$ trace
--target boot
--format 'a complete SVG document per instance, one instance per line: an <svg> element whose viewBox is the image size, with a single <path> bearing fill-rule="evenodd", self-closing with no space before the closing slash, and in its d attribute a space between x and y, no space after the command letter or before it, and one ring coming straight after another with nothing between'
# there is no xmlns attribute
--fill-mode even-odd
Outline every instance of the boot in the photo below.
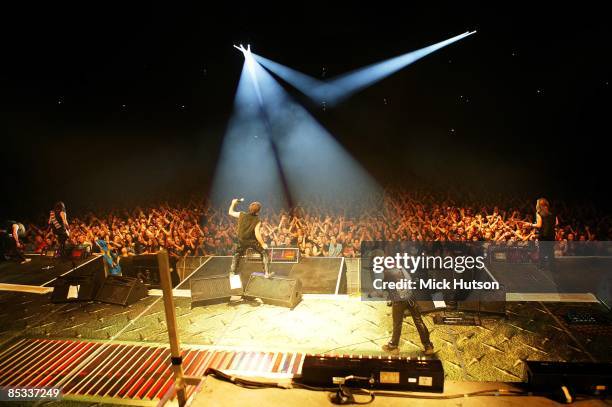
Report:
<svg viewBox="0 0 612 407"><path fill-rule="evenodd" d="M240 254L237 253L233 255L230 270L230 275L234 275L236 273L239 263L240 258Z"/></svg>
<svg viewBox="0 0 612 407"><path fill-rule="evenodd" d="M431 342L424 345L424 354L428 356L431 356L435 354L435 352L433 344Z"/></svg>
<svg viewBox="0 0 612 407"><path fill-rule="evenodd" d="M269 265L270 261L269 257L267 253L264 253L262 256L263 267L264 271L264 276L265 278L269 278L271 277L273 273L271 273L269 269L270 269Z"/></svg>
<svg viewBox="0 0 612 407"><path fill-rule="evenodd" d="M399 346L390 342L382 346L382 350L385 352L391 353L395 353L399 352Z"/></svg>

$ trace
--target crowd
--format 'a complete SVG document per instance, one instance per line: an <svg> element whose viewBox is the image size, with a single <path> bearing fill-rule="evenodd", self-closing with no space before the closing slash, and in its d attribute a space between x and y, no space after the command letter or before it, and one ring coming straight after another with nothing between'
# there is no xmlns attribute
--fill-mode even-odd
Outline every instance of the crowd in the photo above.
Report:
<svg viewBox="0 0 612 407"><path fill-rule="evenodd" d="M263 237L270 247L299 247L303 256L332 256L359 257L361 241L376 240L475 241L527 241L535 239L535 230L524 222L534 222L534 200L520 200L515 197L472 197L463 195L459 198L427 192L390 189L359 203L317 199L299 206L290 213L286 210L275 210L265 206L261 213ZM154 206L129 209L117 209L80 215L68 212L70 228L69 244L94 248L96 239L104 239L121 256L156 252L163 247L174 257L231 254L235 239L236 221L228 216L226 207L213 207L200 199L182 203L162 203ZM577 206L566 206L558 201L554 207L560 223L557 229L557 241L582 241L607 240L612 234L610 215L598 213L593 207ZM29 251L41 252L56 245L53 234L43 225L30 224L28 228Z"/></svg>

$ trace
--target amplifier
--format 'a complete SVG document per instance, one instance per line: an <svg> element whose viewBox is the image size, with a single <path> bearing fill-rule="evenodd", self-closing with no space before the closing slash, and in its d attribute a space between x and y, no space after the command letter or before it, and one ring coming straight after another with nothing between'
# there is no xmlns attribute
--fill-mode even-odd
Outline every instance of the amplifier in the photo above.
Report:
<svg viewBox="0 0 612 407"><path fill-rule="evenodd" d="M509 263L516 264L524 264L535 263L537 260L537 250L535 246L494 246L489 249L489 258L491 262Z"/></svg>
<svg viewBox="0 0 612 407"><path fill-rule="evenodd" d="M322 387L330 387L340 384L344 384L350 387L371 388L394 390L403 390L427 392L444 392L444 370L440 360L419 359L398 357L366 356L360 356L306 355L303 365L301 381L305 384ZM344 383L344 378L351 375L360 378L356 380L349 380Z"/></svg>
<svg viewBox="0 0 612 407"><path fill-rule="evenodd" d="M594 312L589 310L583 309L574 309L568 311L565 316L566 321L571 325L611 325L612 321L604 314L600 312Z"/></svg>
<svg viewBox="0 0 612 407"><path fill-rule="evenodd" d="M300 258L299 248L274 248L274 247L270 249L270 257L271 263L298 263Z"/></svg>
<svg viewBox="0 0 612 407"><path fill-rule="evenodd" d="M125 257L121 259L121 271L122 276L136 278L142 282L148 288L161 288L160 281L157 254L144 254ZM176 266L171 263L171 278L172 286L176 287L180 281L177 271L175 270Z"/></svg>
<svg viewBox="0 0 612 407"><path fill-rule="evenodd" d="M275 247L267 249L270 259L270 263L292 263L294 264L299 263L300 255L299 248L276 248ZM261 262L261 255L249 249L246 254L246 261L250 263L257 263Z"/></svg>
<svg viewBox="0 0 612 407"><path fill-rule="evenodd" d="M41 256L45 257L54 258L56 255L56 250L52 249L45 249L41 254Z"/></svg>
<svg viewBox="0 0 612 407"><path fill-rule="evenodd" d="M89 255L89 250L86 246L80 245L76 245L78 246L73 246L70 251L70 259L75 260L79 260L86 259Z"/></svg>

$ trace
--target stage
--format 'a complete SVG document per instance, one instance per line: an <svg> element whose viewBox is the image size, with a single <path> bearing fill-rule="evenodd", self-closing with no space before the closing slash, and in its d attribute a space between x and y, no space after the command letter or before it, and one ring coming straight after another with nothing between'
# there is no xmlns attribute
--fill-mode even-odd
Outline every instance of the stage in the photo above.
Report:
<svg viewBox="0 0 612 407"><path fill-rule="evenodd" d="M45 378L47 385L72 383L64 398L79 401L101 401L109 403L155 404L170 379L169 361L162 354L168 339L161 296L153 294L128 307L92 302L52 304L48 293L0 291L0 385L25 385L35 378ZM200 258L183 265L186 279L176 288L175 304L181 345L191 357L190 374L201 374L208 365L223 368L240 375L286 379L299 376L304 354L324 354L388 356L379 349L391 336L391 309L384 301L366 302L356 294L331 292L331 279L325 285L327 293L316 293L316 286L305 282L305 287L313 287L294 309L243 301L192 308L189 296L189 280L224 268L228 258ZM612 325L571 325L564 319L569 309L606 314L607 308L595 301L573 302L534 300L519 300L507 302L506 317L482 316L478 326L435 325L432 318L450 311L432 311L423 316L436 350L434 357L442 361L446 380L454 382L522 382L524 373L524 360L570 361L609 361L612 354ZM422 349L411 318L405 318L398 356L419 357ZM44 361L57 352L40 349L58 350L74 357L73 364L63 368L52 360ZM155 353L160 357L149 361L157 363L156 368L136 370L140 365L134 358ZM143 390L130 393L122 386L128 377L137 381ZM342 275L342 268L325 266L327 275ZM42 360L31 353L37 348L46 356ZM298 271L308 279L303 262ZM107 363L106 368L93 371L100 363ZM216 385L210 392L218 391L224 385ZM321 272L312 275L321 280Z"/></svg>
<svg viewBox="0 0 612 407"><path fill-rule="evenodd" d="M56 258L37 255L29 255L31 262L23 264L7 261L0 262L0 290L2 290L2 284L6 284L33 287L51 287L54 281L61 276L70 274L74 275L88 271L88 269L101 267L101 260L97 255L84 260L61 260Z"/></svg>
<svg viewBox="0 0 612 407"><path fill-rule="evenodd" d="M328 393L297 389L286 390L278 389L263 389L255 391L238 387L229 383L223 382L210 378L204 384L202 389L191 406L204 406L229 407L245 405L298 406L334 406L329 400ZM426 393L412 393L413 398L377 397L370 405L380 407L408 406L415 407L445 406L450 407L484 407L500 405L506 407L524 407L527 402L530 407L557 406L560 404L544 397L531 396L527 399L523 397L506 396L502 395L493 397L460 397L449 399L428 400L420 397L432 396ZM517 386L507 383L491 382L446 381L444 395L461 395L467 392L471 392L496 389L509 390L517 390ZM603 401L588 400L575 402L574 406L605 406L610 405ZM362 402L369 400L368 396L356 396L357 401Z"/></svg>

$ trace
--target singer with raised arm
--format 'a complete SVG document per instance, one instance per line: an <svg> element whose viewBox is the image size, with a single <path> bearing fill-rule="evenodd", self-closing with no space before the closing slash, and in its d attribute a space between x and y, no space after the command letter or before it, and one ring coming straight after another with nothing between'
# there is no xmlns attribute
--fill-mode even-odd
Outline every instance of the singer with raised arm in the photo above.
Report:
<svg viewBox="0 0 612 407"><path fill-rule="evenodd" d="M264 274L267 279L271 276L269 270L269 257L267 251L267 246L262 237L261 232L261 223L259 215L262 205L258 202L253 202L249 204L247 212L239 212L235 210L238 203L245 199L233 199L230 205L228 213L230 216L238 219L237 232L238 242L233 254L230 273L232 275L236 273L238 269L241 257L249 247L260 254L262 258Z"/></svg>

